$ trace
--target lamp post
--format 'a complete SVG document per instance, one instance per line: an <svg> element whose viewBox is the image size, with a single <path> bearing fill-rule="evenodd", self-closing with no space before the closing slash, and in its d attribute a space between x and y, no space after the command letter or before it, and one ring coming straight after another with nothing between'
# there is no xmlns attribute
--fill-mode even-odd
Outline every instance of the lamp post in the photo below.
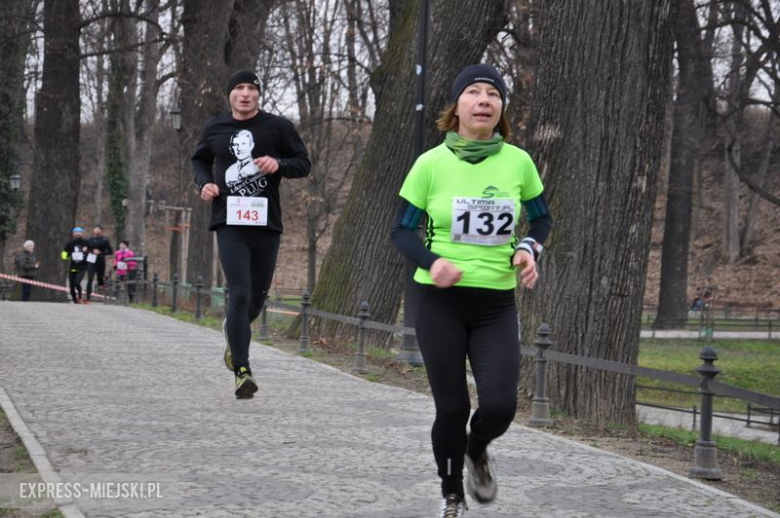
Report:
<svg viewBox="0 0 780 518"><path fill-rule="evenodd" d="M12 191L18 191L21 187L21 175L17 172L16 172L11 175L10 175L9 179L10 187Z"/></svg>
<svg viewBox="0 0 780 518"><path fill-rule="evenodd" d="M174 130L178 132L181 130L181 110L178 108L172 108L169 113L171 118L171 123Z"/></svg>
<svg viewBox="0 0 780 518"><path fill-rule="evenodd" d="M414 160L425 150L425 126L426 82L428 63L428 30L430 14L429 0L423 0L419 6L417 62L416 68L417 84L413 137L414 145ZM418 309L420 296L413 279L416 268L412 262L407 259L405 266L404 315L404 327L414 327L414 319ZM405 333L397 360L406 362L411 365L422 365L423 361L416 338Z"/></svg>

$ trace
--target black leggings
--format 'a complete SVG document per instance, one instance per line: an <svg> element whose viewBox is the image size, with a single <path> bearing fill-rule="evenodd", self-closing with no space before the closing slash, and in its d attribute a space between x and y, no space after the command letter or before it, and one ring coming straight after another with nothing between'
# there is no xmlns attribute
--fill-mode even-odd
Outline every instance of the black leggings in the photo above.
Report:
<svg viewBox="0 0 780 518"><path fill-rule="evenodd" d="M234 368L249 365L249 346L251 339L251 322L257 318L261 311L272 281L280 243L280 233L257 228L222 225L217 230L217 236L220 260L228 283L229 295L226 330L232 354Z"/></svg>
<svg viewBox="0 0 780 518"><path fill-rule="evenodd" d="M86 299L90 300L93 289L93 281L96 275L97 277L97 283L98 287L103 287L105 284L105 259L99 255L95 263L89 263L87 266L87 278Z"/></svg>
<svg viewBox="0 0 780 518"><path fill-rule="evenodd" d="M85 269L70 269L69 272L69 284L71 297L73 302L75 303L82 298L82 290L81 283L83 278L86 271Z"/></svg>
<svg viewBox="0 0 780 518"><path fill-rule="evenodd" d="M433 450L442 484L442 495L453 493L463 495L462 473L465 453L476 458L483 453L489 443L507 430L516 413L520 357L519 330L514 290L497 290L457 287L442 289L427 285L418 285L421 293L419 312L416 321L416 332L436 407L436 416L432 431ZM466 357L470 362L477 389L478 407L471 419L469 436L466 431L471 407L466 376Z"/></svg>

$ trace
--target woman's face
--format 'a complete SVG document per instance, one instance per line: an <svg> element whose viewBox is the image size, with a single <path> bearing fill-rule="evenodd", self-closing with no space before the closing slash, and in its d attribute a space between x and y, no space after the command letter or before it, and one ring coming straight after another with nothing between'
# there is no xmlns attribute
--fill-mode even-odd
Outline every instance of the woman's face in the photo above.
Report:
<svg viewBox="0 0 780 518"><path fill-rule="evenodd" d="M128 247L127 246L124 242L120 242L119 246L120 250L124 250Z"/></svg>
<svg viewBox="0 0 780 518"><path fill-rule="evenodd" d="M462 136L474 140L486 140L492 137L498 124L502 110L502 99L499 90L487 83L478 82L470 85L462 92L457 101L456 115L459 121L458 133Z"/></svg>

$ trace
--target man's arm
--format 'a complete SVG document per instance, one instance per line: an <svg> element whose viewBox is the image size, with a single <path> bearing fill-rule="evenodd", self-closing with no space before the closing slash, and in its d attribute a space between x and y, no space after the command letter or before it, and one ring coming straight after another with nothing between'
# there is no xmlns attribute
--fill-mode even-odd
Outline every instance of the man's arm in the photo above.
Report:
<svg viewBox="0 0 780 518"><path fill-rule="evenodd" d="M196 148L191 157L191 161L195 184L201 192L205 184L214 183L213 173L214 153L210 146L204 128L204 132Z"/></svg>
<svg viewBox="0 0 780 518"><path fill-rule="evenodd" d="M280 129L283 148L283 156L276 158L279 165L278 171L286 178L301 178L306 176L310 173L311 165L305 145L290 121L284 120Z"/></svg>

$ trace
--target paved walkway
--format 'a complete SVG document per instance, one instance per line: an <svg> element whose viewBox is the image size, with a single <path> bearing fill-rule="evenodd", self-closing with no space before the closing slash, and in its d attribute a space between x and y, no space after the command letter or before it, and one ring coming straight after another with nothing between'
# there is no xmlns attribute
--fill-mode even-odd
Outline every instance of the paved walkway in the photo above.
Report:
<svg viewBox="0 0 780 518"><path fill-rule="evenodd" d="M771 331L767 330L761 331L729 331L715 330L713 333L713 338L718 339L727 339L776 340L780 339L780 334L777 330ZM643 329L640 333L641 338L660 338L664 339L671 338L699 339L702 335L698 330L651 330Z"/></svg>
<svg viewBox="0 0 780 518"><path fill-rule="evenodd" d="M713 417L712 430L715 435L745 439L780 445L780 436L776 430L771 430L767 427L762 427L755 425L748 428L744 422L718 417ZM644 406L639 405L637 409L638 417L641 422L688 429L692 429L693 417L692 413L687 413ZM769 416L759 416L759 420L768 421ZM746 420L747 415L733 415ZM697 424L701 419L701 415L697 415Z"/></svg>
<svg viewBox="0 0 780 518"><path fill-rule="evenodd" d="M432 400L424 395L364 381L318 363L258 345L252 347L252 363L261 387L258 398L238 402L232 395L232 377L221 363L222 334L148 312L115 306L0 302L0 401L24 436L45 480L75 484L90 481L119 482L132 479L159 483L163 499L80 499L62 504L67 516L135 516L382 517L420 517L436 515L438 485L429 444L429 428L433 415ZM736 517L779 516L722 492L665 471L525 427L515 426L490 448L497 459L500 498L489 508L473 503L467 517L693 516Z"/></svg>

